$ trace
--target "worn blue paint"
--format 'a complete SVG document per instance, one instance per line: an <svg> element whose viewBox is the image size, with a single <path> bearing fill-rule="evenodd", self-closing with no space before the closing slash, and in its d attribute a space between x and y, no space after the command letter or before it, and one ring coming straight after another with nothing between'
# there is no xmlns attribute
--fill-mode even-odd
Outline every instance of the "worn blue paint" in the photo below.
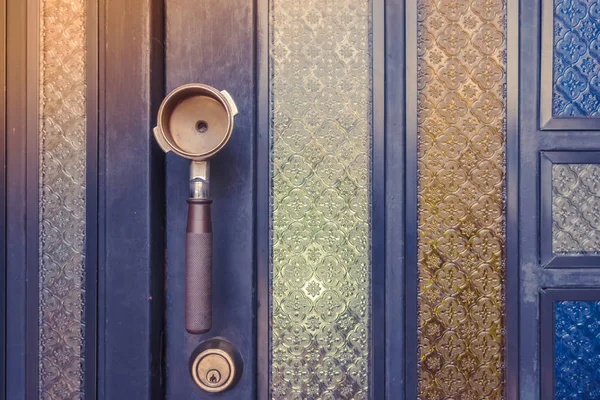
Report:
<svg viewBox="0 0 600 400"><path fill-rule="evenodd" d="M554 357L555 377L555 399L600 399L600 302L578 301L561 301L555 303Z"/></svg>
<svg viewBox="0 0 600 400"><path fill-rule="evenodd" d="M600 5L599 1L581 0L556 0L554 10L554 63L553 116L571 116L590 117L600 115Z"/></svg>
<svg viewBox="0 0 600 400"><path fill-rule="evenodd" d="M111 49L100 53L99 86L100 112L99 116L98 227L98 242L97 387L97 399L162 399L161 362L161 332L163 319L164 267L163 224L164 214L164 155L153 140L150 133L163 92L162 77L162 6L150 7L151 0L129 0L118 2L102 0L98 3L100 34L99 49ZM94 281L90 275L87 285ZM94 378L87 376L86 383Z"/></svg>
<svg viewBox="0 0 600 400"><path fill-rule="evenodd" d="M541 184L540 171L543 167L541 152L552 151L568 152L575 158L583 157L582 150L600 150L600 136L591 129L598 129L599 118L563 117L552 118L552 102L553 24L554 4L551 0L519 1L519 53L522 61L519 67L519 201L518 205L519 261L519 311L518 315L519 365L519 398L530 400L552 400L553 388L553 372L552 347L540 347L540 340L548 342L544 337L549 333L551 342L553 330L552 325L544 324L543 309L540 317L540 292L547 292L555 288L587 288L600 286L600 263L596 263L595 268L543 268L542 254L540 250L540 236L549 233L541 223L544 208L552 202L547 192L540 189ZM581 258L571 256L572 265L580 265ZM572 297L560 300L576 300ZM515 318L508 314L507 319Z"/></svg>

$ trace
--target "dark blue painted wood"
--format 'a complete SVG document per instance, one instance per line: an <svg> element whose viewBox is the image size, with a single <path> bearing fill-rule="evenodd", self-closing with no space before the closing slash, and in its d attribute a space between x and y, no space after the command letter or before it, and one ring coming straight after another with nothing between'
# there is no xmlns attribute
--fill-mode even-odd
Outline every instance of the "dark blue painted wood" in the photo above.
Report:
<svg viewBox="0 0 600 400"><path fill-rule="evenodd" d="M520 191L519 180L519 156L520 152L519 135L519 98L520 94L519 77L519 34L520 30L519 7L519 0L507 0L507 23L506 27L507 33L507 83L506 100L507 105L506 144L506 269L505 277L506 291L505 303L506 307L506 351L505 355L506 369L506 397L510 400L517 400L519 396L519 354L520 350L519 341L519 261L519 195Z"/></svg>
<svg viewBox="0 0 600 400"><path fill-rule="evenodd" d="M203 335L189 335L184 327L184 257L189 171L189 161L171 154L167 155L166 194L167 198L166 229L167 256L166 275L166 350L165 355L166 397L176 399L205 399L214 397L201 391L192 380L188 368L188 360L195 347L203 340L216 336L222 336L239 348L244 362L244 373L236 387L220 395L220 399L252 399L256 393L256 350L254 293L255 171L255 159L254 150L256 130L255 110L255 7L253 2L245 0L211 0L200 2L193 0L166 0L166 87L167 92L182 84L193 82L205 83L230 93L236 102L240 112L235 119L235 127L229 142L211 161L211 190L213 199L212 210L214 238L213 269L213 325L211 331Z"/></svg>
<svg viewBox="0 0 600 400"><path fill-rule="evenodd" d="M31 382L31 366L30 359L27 355L28 350L37 353L36 348L27 349L32 339L31 330L27 323L27 243L26 239L27 195L27 102L26 98L27 86L26 42L27 38L27 11L25 2L7 1L7 37L12 37L7 42L7 57L10 61L7 66L6 150L6 209L11 211L6 214L6 281L11 283L6 287L6 319L11 322L6 324L6 364L11 367L6 369L6 398L17 400L34 398L37 391L37 382Z"/></svg>
<svg viewBox="0 0 600 400"><path fill-rule="evenodd" d="M103 0L99 3L100 39L100 80L99 229L98 294L99 298L98 323L98 399L162 399L161 380L161 333L163 302L164 239L163 234L164 175L162 170L164 157L151 135L157 108L163 96L162 63L162 4L151 0Z"/></svg>
<svg viewBox="0 0 600 400"><path fill-rule="evenodd" d="M404 19L405 6L403 0L387 0L385 4L385 159L385 312L385 389L385 398L391 400L404 400L405 370L405 310L404 295L405 291L404 280L404 238L405 226L404 222L405 190L404 186L405 172L404 164L405 158L405 91L405 65L404 48L405 44Z"/></svg>
<svg viewBox="0 0 600 400"><path fill-rule="evenodd" d="M554 362L554 314L553 309L556 293L556 289L544 290L540 290L540 327L541 333L540 337L541 371L541 394L544 399L550 400L554 399L554 370L553 366Z"/></svg>
<svg viewBox="0 0 600 400"><path fill-rule="evenodd" d="M596 255L554 255L552 249L553 227L552 204L552 165L557 164L600 164L600 152L594 151L552 151L550 152L542 152L540 158L540 191L542 200L540 206L540 253L541 265L546 268L596 268L600 267L600 256Z"/></svg>
<svg viewBox="0 0 600 400"><path fill-rule="evenodd" d="M6 159L7 153L6 138L7 134L6 127L6 78L7 64L6 49L7 45L6 30L6 0L0 1L0 26L4 28L0 30L0 89L5 95L0 97L0 244L0 286L0 400L6 399L6 356L7 352L6 347L6 294L7 290L6 281L6 273L7 269L6 260L7 253L6 230L7 226L6 203L7 186L6 173Z"/></svg>
<svg viewBox="0 0 600 400"><path fill-rule="evenodd" d="M371 317L370 326L371 352L369 365L370 379L370 393L372 399L384 399L386 390L385 374L386 340L385 319L386 313L389 309L385 304L387 283L385 279L386 233L386 153L385 145L387 141L385 127L385 88L385 0L373 0L371 4L372 8L372 126L371 217Z"/></svg>
<svg viewBox="0 0 600 400"><path fill-rule="evenodd" d="M26 338L26 379L27 383L26 396L32 398L39 389L39 303L40 299L39 282L39 245L40 241L39 218L40 197L39 186L39 173L40 169L39 160L39 85L39 64L40 58L39 54L40 42L38 31L39 23L39 10L40 4L32 1L27 3L27 34L26 41L27 45L26 110L27 125L25 131L21 133L26 136L26 196L23 200L26 204L25 229L26 251L26 304L25 308Z"/></svg>
<svg viewBox="0 0 600 400"><path fill-rule="evenodd" d="M538 117L542 114L552 88L541 74L551 61L546 51L540 55L541 43L552 43L552 33L546 29L542 31L541 18L542 7L541 0L520 2L520 46L519 111L520 174L519 179L519 247L520 251L519 274L519 342L520 399L546 399L540 396L540 368L545 368L546 360L540 360L540 328L540 314L539 291L543 288L550 288L568 285L586 287L600 285L600 270L596 269L565 268L561 269L543 268L540 262L540 253L538 249L540 242L540 216L543 211L542 204L550 204L551 200L546 192L539 192L541 184L540 169L542 151L574 151L596 149L600 149L600 137L597 132L586 131L585 121L580 119L580 125L561 125L558 130L540 130L540 124L545 129L543 117L541 123ZM549 2L546 2L543 9L546 17Z"/></svg>

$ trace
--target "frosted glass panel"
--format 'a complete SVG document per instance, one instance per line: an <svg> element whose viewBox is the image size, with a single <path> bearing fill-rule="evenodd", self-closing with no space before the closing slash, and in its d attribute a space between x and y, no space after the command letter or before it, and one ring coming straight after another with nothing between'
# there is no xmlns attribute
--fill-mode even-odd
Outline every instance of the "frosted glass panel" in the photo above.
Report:
<svg viewBox="0 0 600 400"><path fill-rule="evenodd" d="M40 5L40 115L39 128L40 240L39 244L40 264L40 338L39 361L40 365L39 382L40 398L57 400L81 398L83 394L83 323L85 211L85 107L85 44L86 40L85 23L86 2L82 0L41 0Z"/></svg>
<svg viewBox="0 0 600 400"><path fill-rule="evenodd" d="M594 164L553 164L552 169L552 188L553 250L554 254L571 254L576 255L600 253L600 165Z"/></svg>
<svg viewBox="0 0 600 400"><path fill-rule="evenodd" d="M371 40L371 3L367 0L300 1L296 0L272 0L270 28L272 177L272 341L271 346L272 398L278 399L368 399L369 370L370 264Z"/></svg>

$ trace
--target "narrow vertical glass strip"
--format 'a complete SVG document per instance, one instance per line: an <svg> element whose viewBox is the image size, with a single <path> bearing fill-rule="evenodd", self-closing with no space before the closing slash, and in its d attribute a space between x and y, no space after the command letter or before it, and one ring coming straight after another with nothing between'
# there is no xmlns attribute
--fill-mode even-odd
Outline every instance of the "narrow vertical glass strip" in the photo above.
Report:
<svg viewBox="0 0 600 400"><path fill-rule="evenodd" d="M506 38L505 18L506 0L418 0L418 208L419 338L419 395L421 399L504 399L504 392L505 234Z"/></svg>
<svg viewBox="0 0 600 400"><path fill-rule="evenodd" d="M272 271L271 390L273 399L368 399L370 345L370 311L371 103L371 2L367 0L270 0L270 49L271 153Z"/></svg>
<svg viewBox="0 0 600 400"><path fill-rule="evenodd" d="M40 368L39 380L40 399L73 399L83 397L84 267L85 215L85 171L86 167L85 134L86 119L85 78L86 63L85 0L40 0L40 30L39 179L39 208L40 300L39 311L40 343L39 358Z"/></svg>

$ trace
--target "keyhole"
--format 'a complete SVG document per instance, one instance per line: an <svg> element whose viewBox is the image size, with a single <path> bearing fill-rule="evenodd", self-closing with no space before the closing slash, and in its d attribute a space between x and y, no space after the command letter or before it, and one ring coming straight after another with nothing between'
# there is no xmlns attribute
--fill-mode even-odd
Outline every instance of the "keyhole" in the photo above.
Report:
<svg viewBox="0 0 600 400"><path fill-rule="evenodd" d="M208 129L208 124L207 122L203 120L200 120L196 122L196 128L197 132L201 133L205 133Z"/></svg>
<svg viewBox="0 0 600 400"><path fill-rule="evenodd" d="M213 385L218 384L221 379L221 375L219 371L213 369L213 370L208 371L207 376L208 383Z"/></svg>

